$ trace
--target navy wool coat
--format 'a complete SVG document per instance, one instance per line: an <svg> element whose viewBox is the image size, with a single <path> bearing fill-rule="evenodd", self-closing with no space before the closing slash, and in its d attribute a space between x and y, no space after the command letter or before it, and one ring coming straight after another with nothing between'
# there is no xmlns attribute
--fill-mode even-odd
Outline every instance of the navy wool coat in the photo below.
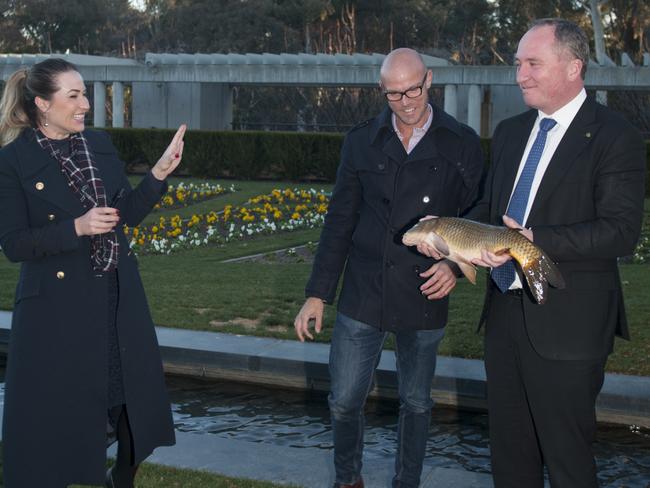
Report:
<svg viewBox="0 0 650 488"><path fill-rule="evenodd" d="M90 259L90 238L76 236L73 220L87 212L70 189L57 161L39 147L32 130L26 128L17 139L0 150L0 246L9 260L22 263L16 294L8 356L3 427L4 459L4 481L7 488L59 487L74 483L103 485L106 459L107 395L107 338L108 304L107 277L93 271ZM134 438L135 462L141 462L156 446L174 444L173 425L157 341L138 270L137 258L130 252L122 227L116 228L120 249L118 270L119 298L117 324L128 415ZM130 226L137 225L148 213L167 188L148 174L133 191L124 173L124 166L108 136L104 132L84 131L104 185L109 203L122 188L125 192L118 205L123 222Z"/></svg>
<svg viewBox="0 0 650 488"><path fill-rule="evenodd" d="M392 126L390 109L386 108L380 115L353 128L345 137L335 186L321 236L311 276L306 287L306 296L320 298L331 304L334 300L339 278L345 265L345 273L337 310L349 317L385 330L395 331L443 328L447 321L448 297L438 300L429 300L420 293L419 286L426 280L418 275L434 264L433 260L402 244L401 240L405 231L426 215L459 216L475 202L484 165L479 137L473 131L434 105L432 125L408 156Z"/></svg>

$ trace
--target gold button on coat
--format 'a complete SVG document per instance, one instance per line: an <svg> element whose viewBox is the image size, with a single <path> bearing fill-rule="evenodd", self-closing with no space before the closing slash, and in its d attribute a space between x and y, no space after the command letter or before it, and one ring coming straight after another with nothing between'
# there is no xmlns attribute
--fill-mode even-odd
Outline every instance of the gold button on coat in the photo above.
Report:
<svg viewBox="0 0 650 488"><path fill-rule="evenodd" d="M55 215L53 214L49 214L48 216L48 220L51 221L55 220Z"/></svg>
<svg viewBox="0 0 650 488"><path fill-rule="evenodd" d="M64 279L65 275L66 274L62 271L58 271L56 274L57 278L60 279Z"/></svg>
<svg viewBox="0 0 650 488"><path fill-rule="evenodd" d="M44 183L39 181L35 184L35 188L40 191L44 189L45 188L45 184Z"/></svg>

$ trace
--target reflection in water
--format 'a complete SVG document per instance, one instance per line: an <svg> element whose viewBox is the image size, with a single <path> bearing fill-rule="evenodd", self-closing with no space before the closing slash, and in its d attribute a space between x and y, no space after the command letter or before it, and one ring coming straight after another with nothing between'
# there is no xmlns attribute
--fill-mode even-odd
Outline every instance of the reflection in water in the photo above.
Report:
<svg viewBox="0 0 650 488"><path fill-rule="evenodd" d="M167 380L173 405L175 423L178 430L213 434L227 438L303 448L332 449L332 443L326 395L319 393L278 390L248 385L190 379L170 376ZM435 407L427 447L427 462L435 466L455 468L478 472L490 472L487 423L487 414ZM599 425L598 440L594 447L597 459L601 486L615 488L646 488L650 486L650 433L647 429L629 428L623 426ZM394 456L397 415L397 404L393 401L369 402L367 407L364 457L390 457Z"/></svg>

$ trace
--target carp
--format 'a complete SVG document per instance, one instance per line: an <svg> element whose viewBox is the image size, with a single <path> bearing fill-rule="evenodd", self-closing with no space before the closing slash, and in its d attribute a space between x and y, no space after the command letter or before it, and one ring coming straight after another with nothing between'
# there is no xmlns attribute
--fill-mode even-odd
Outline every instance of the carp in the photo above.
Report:
<svg viewBox="0 0 650 488"><path fill-rule="evenodd" d="M549 284L556 288L565 288L565 282L559 270L545 252L515 229L484 224L462 218L442 217L435 217L420 221L403 235L402 242L409 247L423 243L458 265L463 273L472 284L476 284L476 268L471 261L481 257L481 250L485 249L496 254L508 253L519 266L530 290L537 303L543 304L547 298Z"/></svg>

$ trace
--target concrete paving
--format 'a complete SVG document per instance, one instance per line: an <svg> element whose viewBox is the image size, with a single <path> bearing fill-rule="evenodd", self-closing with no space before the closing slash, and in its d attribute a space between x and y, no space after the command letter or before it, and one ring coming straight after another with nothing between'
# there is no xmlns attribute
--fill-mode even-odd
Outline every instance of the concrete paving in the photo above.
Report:
<svg viewBox="0 0 650 488"><path fill-rule="evenodd" d="M172 447L157 449L148 461L160 464L197 470L216 472L229 476L261 480L268 480L281 484L290 484L308 488L331 488L334 482L334 474L331 452L314 448L306 449L288 447L220 438L216 436L177 432L177 444ZM484 488L493 487L491 475L484 473L474 473L461 470L433 466L429 462L424 468L421 480L421 488ZM389 487L393 473L393 457L377 457L364 460L362 473L367 488L380 488Z"/></svg>

